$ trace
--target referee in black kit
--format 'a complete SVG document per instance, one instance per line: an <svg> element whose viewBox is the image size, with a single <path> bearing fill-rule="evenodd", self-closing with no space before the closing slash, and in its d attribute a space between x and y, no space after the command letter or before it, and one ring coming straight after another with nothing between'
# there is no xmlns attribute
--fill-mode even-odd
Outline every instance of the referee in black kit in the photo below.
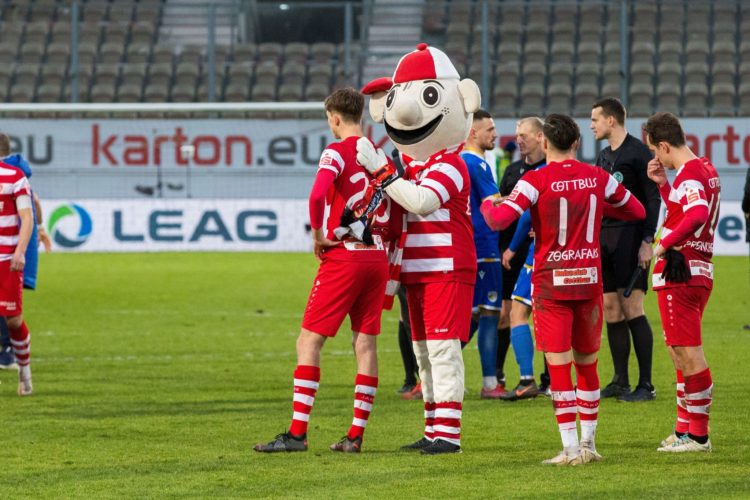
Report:
<svg viewBox="0 0 750 500"><path fill-rule="evenodd" d="M626 222L608 218L603 219L601 232L602 270L604 290L604 316L607 326L607 333L615 372L611 383L601 391L601 398L616 397L619 401L632 402L649 401L655 399L655 390L652 384L652 367L653 333L644 312L644 299L648 286L648 272L653 253L652 245L657 227L661 201L657 185L647 177L647 164L653 157L647 146L637 138L629 134L625 128L626 109L617 98L603 98L592 105L591 128L597 141L607 139L609 145L598 154L596 164L609 172L642 203L646 210L646 221ZM628 371L631 334L639 368L639 379L635 389L631 393ZM624 292L632 282L632 292L628 298Z"/></svg>

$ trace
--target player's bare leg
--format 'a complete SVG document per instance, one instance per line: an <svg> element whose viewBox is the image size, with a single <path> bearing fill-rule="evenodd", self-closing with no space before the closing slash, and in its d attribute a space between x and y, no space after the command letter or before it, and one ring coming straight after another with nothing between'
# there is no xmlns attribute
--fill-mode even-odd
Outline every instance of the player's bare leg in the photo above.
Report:
<svg viewBox="0 0 750 500"><path fill-rule="evenodd" d="M681 411L679 389L678 385L678 423L674 434L663 440L657 451L678 453L687 452L701 452L712 451L712 446L709 437L709 413L712 400L712 393L713 385L710 370L707 364L702 346L669 346L668 349L678 375L678 384L681 377L684 381L684 411ZM685 430L684 422L680 425L686 415L688 419L687 433L680 432Z"/></svg>
<svg viewBox="0 0 750 500"><path fill-rule="evenodd" d="M19 367L19 379L17 391L19 396L27 396L33 393L32 379L30 361L30 344L31 340L29 332L21 314L15 316L7 317L7 323L10 333L11 344L13 348Z"/></svg>
<svg viewBox="0 0 750 500"><path fill-rule="evenodd" d="M363 436L371 411L378 383L377 349L376 336L357 332L353 332L352 344L357 361L358 369L355 381L354 410L354 417L348 433L339 441L330 446L330 450L351 453L360 453Z"/></svg>
<svg viewBox="0 0 750 500"><path fill-rule="evenodd" d="M254 446L254 450L260 452L307 451L307 439L306 435L310 414L320 381L320 353L327 337L303 328L297 340L297 354L298 362L294 375L293 415L291 425L288 431L277 435L274 440L265 444L259 443Z"/></svg>

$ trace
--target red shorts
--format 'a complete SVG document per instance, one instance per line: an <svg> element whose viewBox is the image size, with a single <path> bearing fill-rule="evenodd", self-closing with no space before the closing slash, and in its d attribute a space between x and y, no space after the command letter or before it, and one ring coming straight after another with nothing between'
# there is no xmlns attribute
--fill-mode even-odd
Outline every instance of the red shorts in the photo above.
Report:
<svg viewBox="0 0 750 500"><path fill-rule="evenodd" d="M434 282L428 283L408 284L407 289L407 299L413 340L434 340L459 339L466 343L469 339L470 325L474 285L456 282Z"/></svg>
<svg viewBox="0 0 750 500"><path fill-rule="evenodd" d="M22 312L23 271L10 271L10 260L0 261L0 316L8 317L19 316Z"/></svg>
<svg viewBox="0 0 750 500"><path fill-rule="evenodd" d="M302 322L302 327L317 334L334 337L346 316L350 315L352 331L378 336L380 330L380 324L386 285L389 275L388 262L384 260L379 262L356 262L325 259L320 266L312 288Z"/></svg>
<svg viewBox="0 0 750 500"><path fill-rule="evenodd" d="M583 300L556 300L535 298L533 302L533 318L537 350L545 352L561 353L568 351L572 348L578 352L588 354L597 352L600 348L602 325L602 295L594 298Z"/></svg>
<svg viewBox="0 0 750 500"><path fill-rule="evenodd" d="M665 341L668 346L702 346L701 327L701 319L712 290L702 287L690 286L663 289L656 291Z"/></svg>

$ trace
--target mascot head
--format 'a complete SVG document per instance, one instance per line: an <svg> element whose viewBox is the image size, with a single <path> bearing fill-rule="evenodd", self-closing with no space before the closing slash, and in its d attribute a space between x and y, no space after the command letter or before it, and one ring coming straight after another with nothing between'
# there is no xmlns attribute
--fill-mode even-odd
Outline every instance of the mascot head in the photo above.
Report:
<svg viewBox="0 0 750 500"><path fill-rule="evenodd" d="M366 85L361 91L370 96L369 111L373 121L384 123L387 134L399 151L417 160L423 161L442 149L457 145L466 139L472 123L472 115L480 106L480 90L472 79L462 79L444 52L421 42L416 50L402 57L397 66L393 78L379 78Z"/></svg>

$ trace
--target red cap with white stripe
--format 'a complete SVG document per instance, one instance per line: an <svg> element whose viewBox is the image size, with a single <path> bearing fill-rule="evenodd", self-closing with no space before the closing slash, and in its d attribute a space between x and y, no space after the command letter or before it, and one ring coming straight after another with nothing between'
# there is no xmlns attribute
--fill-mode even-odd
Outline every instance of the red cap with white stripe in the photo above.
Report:
<svg viewBox="0 0 750 500"><path fill-rule="evenodd" d="M397 66L393 78L393 83L400 83L429 79L460 79L460 76L446 54L437 48L431 47L424 43L419 43L416 50L402 57Z"/></svg>

